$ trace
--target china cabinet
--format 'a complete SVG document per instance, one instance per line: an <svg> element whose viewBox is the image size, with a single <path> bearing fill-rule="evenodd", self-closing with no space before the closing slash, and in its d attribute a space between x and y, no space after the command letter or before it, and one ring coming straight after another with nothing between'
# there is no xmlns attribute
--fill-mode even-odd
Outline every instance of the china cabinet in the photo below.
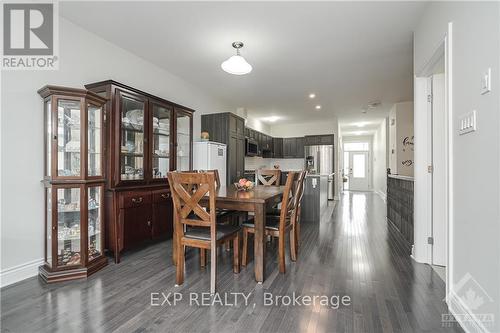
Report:
<svg viewBox="0 0 500 333"><path fill-rule="evenodd" d="M192 169L193 110L112 80L85 85L87 89L107 99L106 137L107 141L105 157L106 164L106 189L105 193L106 209L106 248L112 251L116 262L120 262L120 253L124 250L130 249L148 240L171 237L173 228L173 210L167 178L167 172L174 170L186 171Z"/></svg>
<svg viewBox="0 0 500 333"><path fill-rule="evenodd" d="M44 116L45 174L44 178L46 215L45 216L45 263L39 269L40 275L46 282L53 282L87 277L107 264L107 259L104 254L104 194L105 174L103 169L104 161L104 111L105 99L87 90L52 86L46 86L38 91L44 102Z"/></svg>

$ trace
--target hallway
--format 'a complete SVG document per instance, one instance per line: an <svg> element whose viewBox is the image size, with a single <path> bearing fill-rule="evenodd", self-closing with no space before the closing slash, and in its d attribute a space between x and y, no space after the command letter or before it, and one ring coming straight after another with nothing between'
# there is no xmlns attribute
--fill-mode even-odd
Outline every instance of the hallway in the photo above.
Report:
<svg viewBox="0 0 500 333"><path fill-rule="evenodd" d="M298 262L292 263L287 260L287 271L284 275L277 272L276 241L267 247L267 278L263 285L256 285L253 279L253 261L236 276L231 271L231 254L221 250L219 265L219 294L240 291L251 294L248 307L241 303L235 306L190 306L186 301L173 306L152 306L150 294L156 292L180 292L184 294L209 291L209 270L200 268L197 251L188 251L186 265L186 281L182 287L174 287L175 270L170 261L171 249L170 240L124 255L121 265L111 264L86 280L48 285L33 277L2 290L2 332L26 332L83 331L84 324L94 332L107 331L137 332L151 330L171 331L252 332L379 332L462 331L455 326L443 328L440 315L447 312L446 304L442 300L445 295L445 284L430 266L417 264L401 252L397 244L388 236L385 218L385 204L377 194L345 192L335 208L329 207L324 211L320 225L304 224ZM334 309L323 305L299 306L263 306L263 292L269 292L275 296L296 294L307 295L349 296L352 304Z"/></svg>

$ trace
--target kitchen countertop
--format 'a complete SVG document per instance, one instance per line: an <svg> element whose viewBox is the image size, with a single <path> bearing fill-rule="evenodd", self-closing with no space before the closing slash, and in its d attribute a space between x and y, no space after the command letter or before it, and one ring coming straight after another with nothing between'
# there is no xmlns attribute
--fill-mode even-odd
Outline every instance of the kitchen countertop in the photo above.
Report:
<svg viewBox="0 0 500 333"><path fill-rule="evenodd" d="M401 180L414 181L414 177L408 176L399 175L391 174L386 175L390 178L401 179Z"/></svg>
<svg viewBox="0 0 500 333"><path fill-rule="evenodd" d="M336 173L328 174L315 174L309 173L305 176L308 177L328 177L336 175L334 174ZM244 173L247 174L255 174L255 170L245 170ZM281 170L282 173L287 173L291 171L299 172L303 170Z"/></svg>

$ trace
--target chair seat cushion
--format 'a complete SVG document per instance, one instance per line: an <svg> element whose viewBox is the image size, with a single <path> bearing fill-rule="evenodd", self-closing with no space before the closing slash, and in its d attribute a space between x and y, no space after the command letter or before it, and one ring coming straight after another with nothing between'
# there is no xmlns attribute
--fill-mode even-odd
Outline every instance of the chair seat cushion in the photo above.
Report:
<svg viewBox="0 0 500 333"><path fill-rule="evenodd" d="M189 227L184 234L184 237L189 238L210 241L210 228L206 227ZM239 232L241 228L239 226L227 225L219 225L218 223L216 230L216 239L219 240L228 236L235 233Z"/></svg>
<svg viewBox="0 0 500 333"><path fill-rule="evenodd" d="M279 222L280 222L279 218L277 218L273 216L267 216L266 221L266 229L273 230L279 230ZM255 227L253 217L242 224L242 226L253 228Z"/></svg>

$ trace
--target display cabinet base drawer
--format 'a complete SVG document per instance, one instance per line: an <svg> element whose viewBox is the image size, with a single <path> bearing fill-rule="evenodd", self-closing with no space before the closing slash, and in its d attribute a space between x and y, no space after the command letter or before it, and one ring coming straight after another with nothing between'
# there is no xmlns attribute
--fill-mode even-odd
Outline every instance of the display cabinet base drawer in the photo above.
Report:
<svg viewBox="0 0 500 333"><path fill-rule="evenodd" d="M127 208L136 207L148 204L151 204L151 192L147 191L148 192L125 192L120 195L120 197L119 204L120 208Z"/></svg>
<svg viewBox="0 0 500 333"><path fill-rule="evenodd" d="M158 191L153 191L153 203L157 203L168 202L171 200L171 194L169 190L162 190Z"/></svg>

